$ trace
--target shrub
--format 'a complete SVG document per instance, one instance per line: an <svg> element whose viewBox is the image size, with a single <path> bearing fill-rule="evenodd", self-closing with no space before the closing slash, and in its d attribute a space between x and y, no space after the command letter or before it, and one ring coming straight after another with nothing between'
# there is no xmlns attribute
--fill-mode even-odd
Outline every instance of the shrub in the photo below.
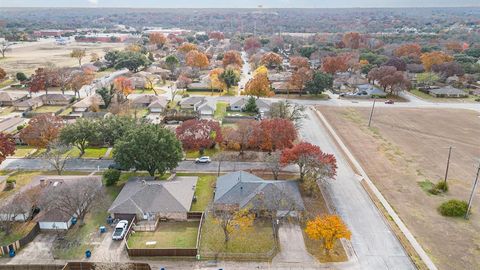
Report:
<svg viewBox="0 0 480 270"><path fill-rule="evenodd" d="M448 183L444 181L441 181L436 184L436 189L437 189L443 192L447 192L449 188L448 185Z"/></svg>
<svg viewBox="0 0 480 270"><path fill-rule="evenodd" d="M8 184L15 184L16 182L16 180L14 179L7 179L6 182Z"/></svg>
<svg viewBox="0 0 480 270"><path fill-rule="evenodd" d="M433 195L437 195L442 192L435 186L431 188L427 191L431 194Z"/></svg>
<svg viewBox="0 0 480 270"><path fill-rule="evenodd" d="M121 173L121 171L116 169L109 169L104 172L103 177L105 181L106 186L111 186L117 183L120 177Z"/></svg>
<svg viewBox="0 0 480 270"><path fill-rule="evenodd" d="M438 210L443 216L458 217L463 216L466 214L468 205L467 202L453 199L443 203L439 206Z"/></svg>

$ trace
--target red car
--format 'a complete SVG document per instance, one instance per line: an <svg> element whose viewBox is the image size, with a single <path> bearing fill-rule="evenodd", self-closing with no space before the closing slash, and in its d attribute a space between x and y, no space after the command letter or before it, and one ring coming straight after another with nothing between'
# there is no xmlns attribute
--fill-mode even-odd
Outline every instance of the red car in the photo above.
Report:
<svg viewBox="0 0 480 270"><path fill-rule="evenodd" d="M385 104L394 104L394 101L390 99L389 99L385 101Z"/></svg>

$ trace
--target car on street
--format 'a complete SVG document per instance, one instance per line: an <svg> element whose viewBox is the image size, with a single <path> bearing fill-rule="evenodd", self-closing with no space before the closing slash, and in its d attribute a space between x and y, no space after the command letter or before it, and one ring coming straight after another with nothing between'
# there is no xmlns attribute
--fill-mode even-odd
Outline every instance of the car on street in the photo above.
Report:
<svg viewBox="0 0 480 270"><path fill-rule="evenodd" d="M128 225L128 221L126 220L122 220L118 222L113 233L112 238L114 240L122 240L125 236L127 232Z"/></svg>
<svg viewBox="0 0 480 270"><path fill-rule="evenodd" d="M203 156L201 157L196 159L195 162L196 163L210 163L211 161L210 157L208 156Z"/></svg>
<svg viewBox="0 0 480 270"><path fill-rule="evenodd" d="M389 99L385 101L385 104L394 104L394 101L390 99Z"/></svg>

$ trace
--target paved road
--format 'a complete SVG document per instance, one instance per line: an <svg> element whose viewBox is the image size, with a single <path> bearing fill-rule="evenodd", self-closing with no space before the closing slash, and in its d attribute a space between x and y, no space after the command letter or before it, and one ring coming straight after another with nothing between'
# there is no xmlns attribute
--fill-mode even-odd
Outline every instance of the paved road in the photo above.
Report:
<svg viewBox="0 0 480 270"><path fill-rule="evenodd" d="M42 159L31 159L7 158L0 166L0 170L53 170L53 167L46 161ZM81 171L105 170L114 161L110 160L86 159L70 159L66 165L65 170ZM208 164L197 164L192 161L181 161L176 170L179 172L209 172L216 173L219 169L219 161L213 161ZM223 161L220 165L220 172L230 171L266 169L264 162L241 162ZM299 170L294 166L286 166L283 171L290 172L296 172Z"/></svg>
<svg viewBox="0 0 480 270"><path fill-rule="evenodd" d="M415 269L408 256L394 234L391 232L383 217L371 200L366 192L361 185L358 178L345 159L342 152L336 147L334 142L330 139L329 135L311 110L307 110L307 117L304 121L303 127L301 130L301 135L304 139L321 147L325 152L332 153L336 156L338 168L336 179L330 182L326 185L326 190L330 195L339 214L346 223L352 232L352 237L351 242L359 263L361 269Z"/></svg>

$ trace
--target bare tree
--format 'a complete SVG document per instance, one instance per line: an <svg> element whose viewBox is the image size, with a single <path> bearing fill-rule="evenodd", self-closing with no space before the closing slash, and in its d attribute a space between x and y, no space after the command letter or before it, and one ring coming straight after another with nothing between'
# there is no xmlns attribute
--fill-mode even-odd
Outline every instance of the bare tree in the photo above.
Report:
<svg viewBox="0 0 480 270"><path fill-rule="evenodd" d="M4 41L0 42L0 53L2 54L2 58L5 58L5 53L8 51L12 44L7 41Z"/></svg>
<svg viewBox="0 0 480 270"><path fill-rule="evenodd" d="M102 202L102 198L104 198L100 182L95 179L87 179L83 181L77 181L69 183L67 180L56 186L50 186L50 190L44 194L47 195L42 199L45 200L41 203L46 206L47 210L54 210L69 216L75 216L79 220L79 224L82 225L86 214L92 209Z"/></svg>
<svg viewBox="0 0 480 270"><path fill-rule="evenodd" d="M224 209L220 211L215 211L215 221L221 228L224 235L224 244L227 246L231 238L231 236L234 232L244 230L252 226L255 218L254 214L249 209L245 208L238 210L228 209Z"/></svg>
<svg viewBox="0 0 480 270"><path fill-rule="evenodd" d="M283 166L282 166L280 161L281 153L280 151L275 151L266 156L265 160L265 164L268 169L270 169L275 180L278 180L278 177L281 170Z"/></svg>
<svg viewBox="0 0 480 270"><path fill-rule="evenodd" d="M71 158L68 152L71 149L67 146L57 141L52 143L48 146L48 151L44 154L44 158L48 163L54 167L57 172L58 175L61 175L64 169L67 162Z"/></svg>
<svg viewBox="0 0 480 270"><path fill-rule="evenodd" d="M11 233L12 228L15 223L19 221L24 221L30 218L32 213L33 208L38 204L39 193L39 189L35 187L15 194L12 199L5 203L0 207L0 227L7 235Z"/></svg>
<svg viewBox="0 0 480 270"><path fill-rule="evenodd" d="M303 121L301 120L305 118L305 106L298 104L293 104L288 101L281 101L274 103L271 105L270 112L270 117L275 118L287 119L290 120L295 123L295 125L297 128L301 127L301 122Z"/></svg>
<svg viewBox="0 0 480 270"><path fill-rule="evenodd" d="M67 67L61 67L63 68L59 68L56 70L57 74L58 83L62 92L62 94L64 94L66 89L67 89L71 82L72 76L72 69Z"/></svg>

